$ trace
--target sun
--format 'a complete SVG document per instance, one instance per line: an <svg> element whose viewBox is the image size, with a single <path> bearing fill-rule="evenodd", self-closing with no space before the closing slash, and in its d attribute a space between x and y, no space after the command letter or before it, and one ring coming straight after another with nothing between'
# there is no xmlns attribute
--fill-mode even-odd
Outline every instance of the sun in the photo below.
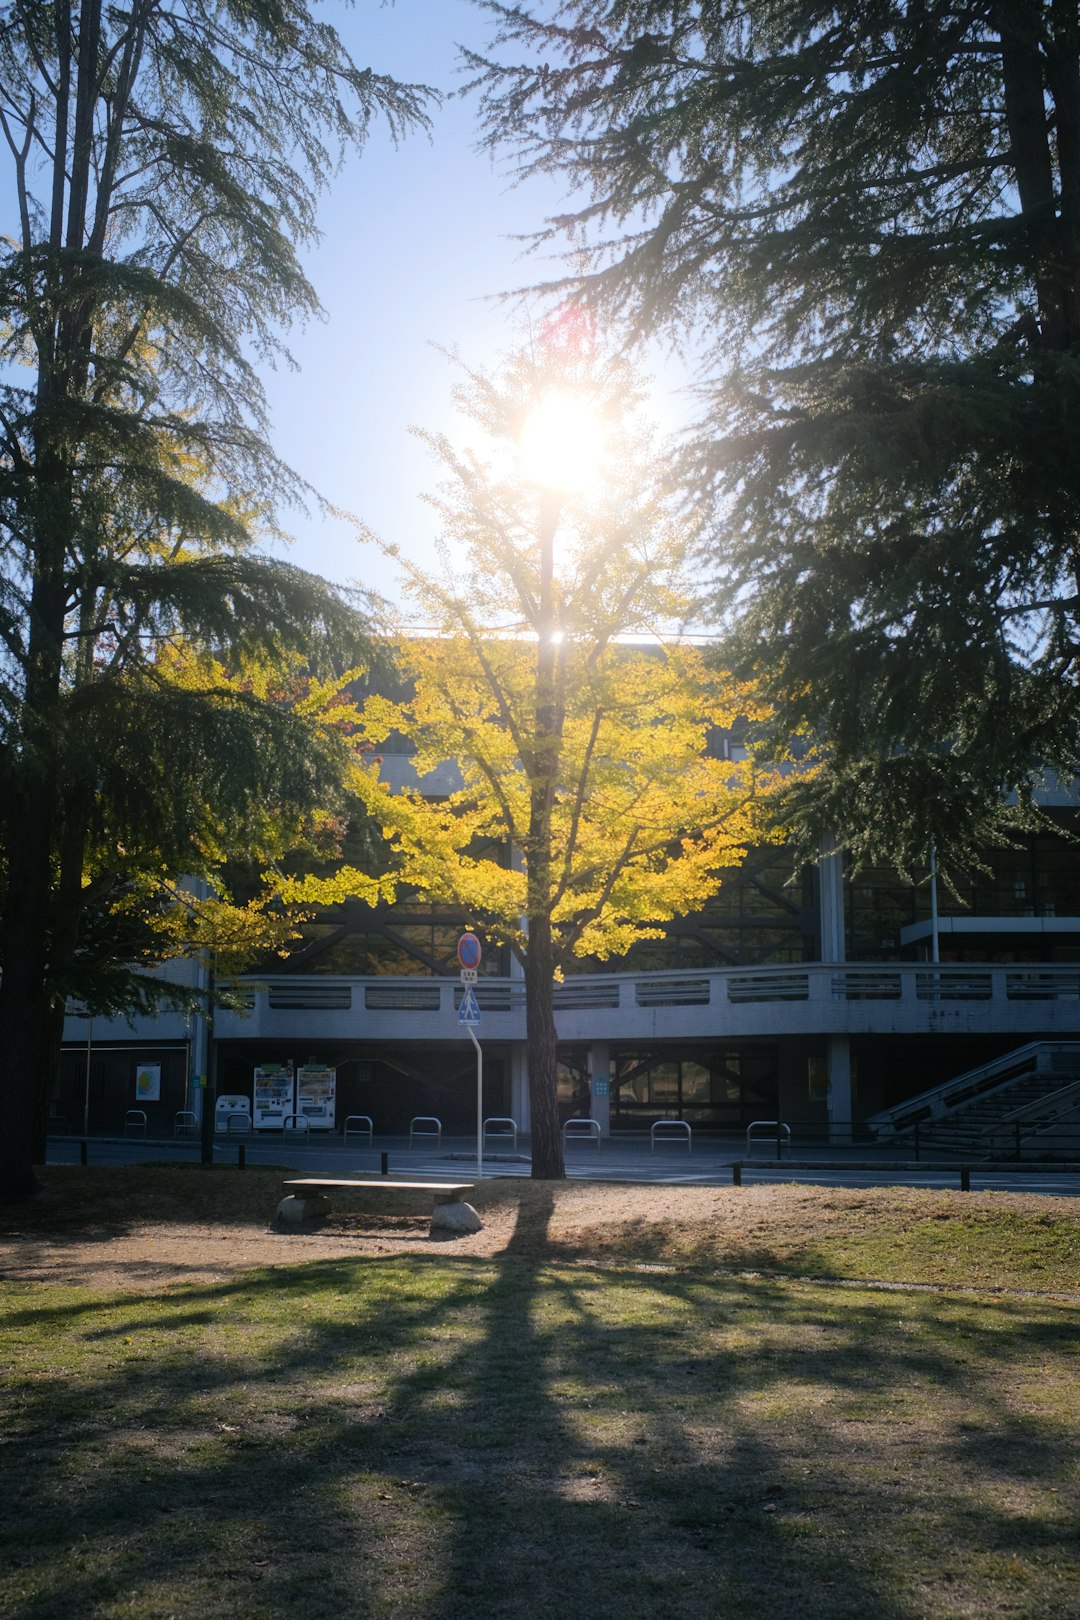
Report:
<svg viewBox="0 0 1080 1620"><path fill-rule="evenodd" d="M599 487L602 477L602 462L605 443L604 421L594 401L583 395L553 388L543 395L526 417L518 439L521 468L530 481L561 494L589 495Z"/></svg>

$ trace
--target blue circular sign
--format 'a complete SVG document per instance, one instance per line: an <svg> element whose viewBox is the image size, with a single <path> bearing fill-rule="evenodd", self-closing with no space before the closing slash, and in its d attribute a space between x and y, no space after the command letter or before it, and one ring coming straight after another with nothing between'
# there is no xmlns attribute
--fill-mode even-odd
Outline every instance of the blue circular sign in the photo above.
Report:
<svg viewBox="0 0 1080 1620"><path fill-rule="evenodd" d="M460 937L457 947L457 956L462 968L474 969L478 967L482 956L482 949L480 941L475 934L468 932Z"/></svg>

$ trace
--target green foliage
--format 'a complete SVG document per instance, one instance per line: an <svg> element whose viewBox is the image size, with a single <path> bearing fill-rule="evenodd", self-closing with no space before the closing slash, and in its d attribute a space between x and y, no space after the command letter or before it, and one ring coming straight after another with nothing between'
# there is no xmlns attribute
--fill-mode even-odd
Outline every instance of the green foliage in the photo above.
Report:
<svg viewBox="0 0 1080 1620"><path fill-rule="evenodd" d="M238 841L258 847L272 821L294 828L332 780L331 733L260 692L249 671L275 662L291 677L298 653L312 672L344 671L371 654L363 605L302 571L259 555L257 545L280 534L278 512L306 492L270 446L257 362L289 358L282 331L319 308L298 255L315 237L317 197L348 146L360 147L374 118L396 135L425 119L426 92L356 67L333 29L305 3L136 0L125 10L89 0L55 6L34 1L11 10L0 33L0 131L7 145L5 230L0 263L0 834L6 864L0 1002L0 1088L10 1104L41 1076L47 1028L79 968L81 922L115 895L114 937L130 945L130 906L191 854L195 874ZM220 659L227 678L202 683L177 679L176 656ZM100 962L114 1001L124 973L106 951ZM25 1150L24 1116L10 1138ZM9 1172L25 1186L23 1160Z"/></svg>
<svg viewBox="0 0 1080 1620"><path fill-rule="evenodd" d="M1080 32L1075 6L1033 0L929 0L924 4L763 0L749 8L715 0L578 0L562 7L488 5L498 28L490 59L472 58L491 145L516 152L523 172L552 171L588 199L543 234L572 238L576 271L557 286L638 340L666 332L697 358L702 405L678 473L688 502L712 501L712 531L702 557L714 580L713 612L736 627L742 663L762 673L775 709L775 748L803 729L828 738L834 763L788 802L811 838L827 822L875 858L924 853L929 838L960 860L1008 831L1001 801L1013 789L1023 803L1045 765L1069 777L1080 762L1077 705L1079 463L1072 444L1080 397Z"/></svg>

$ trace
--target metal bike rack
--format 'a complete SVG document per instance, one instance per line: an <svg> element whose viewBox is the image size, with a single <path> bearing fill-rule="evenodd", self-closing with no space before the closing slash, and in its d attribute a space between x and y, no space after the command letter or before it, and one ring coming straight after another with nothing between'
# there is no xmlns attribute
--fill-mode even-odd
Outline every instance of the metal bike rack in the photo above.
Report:
<svg viewBox="0 0 1080 1620"><path fill-rule="evenodd" d="M591 1142L595 1144L596 1150L600 1152L601 1128L599 1121L589 1118L571 1118L566 1121L563 1127L564 1147L575 1141Z"/></svg>
<svg viewBox="0 0 1080 1620"><path fill-rule="evenodd" d="M344 1122L343 1139L347 1146L351 1135L361 1135L366 1132L369 1148L372 1144L373 1138L373 1122L370 1116L358 1114L348 1116Z"/></svg>
<svg viewBox="0 0 1080 1620"><path fill-rule="evenodd" d="M684 1140L689 1155L692 1151L692 1129L688 1122L676 1119L659 1119L653 1122L650 1131L650 1150L654 1155L658 1139L661 1143L666 1140L681 1144ZM665 1134L672 1131L672 1135Z"/></svg>
<svg viewBox="0 0 1080 1620"><path fill-rule="evenodd" d="M434 1116L415 1116L410 1123L409 1145L412 1150L415 1137L435 1137L436 1148L441 1147L441 1139L442 1127L441 1120Z"/></svg>
<svg viewBox="0 0 1080 1620"><path fill-rule="evenodd" d="M518 1130L517 1122L511 1117L492 1116L484 1120L482 1124L483 1147L486 1151L488 1139L505 1141L509 1138L511 1145L511 1150L516 1152L517 1148Z"/></svg>
<svg viewBox="0 0 1080 1620"><path fill-rule="evenodd" d="M782 1147L786 1147L790 1152L791 1140L790 1126L780 1120L758 1120L750 1123L747 1128L746 1137L746 1150L748 1158L752 1156L752 1144L755 1132L768 1133L769 1138L775 1140L778 1159L780 1156Z"/></svg>

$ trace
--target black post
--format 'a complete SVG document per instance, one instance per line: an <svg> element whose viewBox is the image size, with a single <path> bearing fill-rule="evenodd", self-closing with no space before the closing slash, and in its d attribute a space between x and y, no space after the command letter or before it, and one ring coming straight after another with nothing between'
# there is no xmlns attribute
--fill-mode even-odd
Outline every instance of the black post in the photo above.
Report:
<svg viewBox="0 0 1080 1620"><path fill-rule="evenodd" d="M1015 1142L1015 1156L1018 1162L1021 1158L1021 1126L1019 1121L1014 1122Z"/></svg>
<svg viewBox="0 0 1080 1620"><path fill-rule="evenodd" d="M970 1191L970 1170L968 1166L962 1165L960 1169L960 1191L965 1192Z"/></svg>
<svg viewBox="0 0 1080 1620"><path fill-rule="evenodd" d="M389 1172L388 1157L388 1152L384 1151L380 1155L381 1164L380 1165L380 1172L382 1176L387 1176Z"/></svg>
<svg viewBox="0 0 1080 1620"><path fill-rule="evenodd" d="M742 1186L742 1163L739 1161L733 1161L732 1166L732 1182L733 1186Z"/></svg>
<svg viewBox="0 0 1080 1620"><path fill-rule="evenodd" d="M914 1154L916 1162L919 1162L920 1152L920 1130L919 1123L916 1122L914 1128Z"/></svg>
<svg viewBox="0 0 1080 1620"><path fill-rule="evenodd" d="M239 1169L244 1169L246 1160L246 1148L244 1143L238 1143L238 1157L237 1164Z"/></svg>
<svg viewBox="0 0 1080 1620"><path fill-rule="evenodd" d="M85 1138L79 1142L80 1156L80 1165L84 1167L88 1165L88 1144Z"/></svg>

